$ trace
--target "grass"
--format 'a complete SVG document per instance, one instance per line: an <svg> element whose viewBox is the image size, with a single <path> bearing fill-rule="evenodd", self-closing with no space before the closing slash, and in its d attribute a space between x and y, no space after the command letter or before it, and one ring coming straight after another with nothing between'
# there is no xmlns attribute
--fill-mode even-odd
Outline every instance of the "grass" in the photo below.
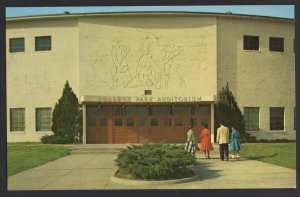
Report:
<svg viewBox="0 0 300 197"><path fill-rule="evenodd" d="M256 160L281 166L293 169L296 169L296 143L271 143L259 144L261 143L254 144L248 143L250 144L242 144L242 149L241 154L242 156L247 158Z"/></svg>
<svg viewBox="0 0 300 197"><path fill-rule="evenodd" d="M12 143L7 145L7 162L8 176L10 176L18 173L41 165L67 155L69 154L70 149L62 146L44 145L37 143Z"/></svg>

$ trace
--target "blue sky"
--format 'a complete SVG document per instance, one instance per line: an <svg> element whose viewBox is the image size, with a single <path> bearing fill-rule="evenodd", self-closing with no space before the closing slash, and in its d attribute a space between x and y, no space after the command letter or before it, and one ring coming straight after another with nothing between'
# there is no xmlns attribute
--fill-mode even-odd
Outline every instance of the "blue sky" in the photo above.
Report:
<svg viewBox="0 0 300 197"><path fill-rule="evenodd" d="M109 12L132 11L181 11L204 12L210 12L224 13L228 10L234 14L242 14L257 15L278 17L287 18L294 18L294 5L252 5L250 6L105 6L101 7L97 6L91 7L6 7L6 17L27 16L34 15L57 14L61 14L65 11L72 13L97 12Z"/></svg>

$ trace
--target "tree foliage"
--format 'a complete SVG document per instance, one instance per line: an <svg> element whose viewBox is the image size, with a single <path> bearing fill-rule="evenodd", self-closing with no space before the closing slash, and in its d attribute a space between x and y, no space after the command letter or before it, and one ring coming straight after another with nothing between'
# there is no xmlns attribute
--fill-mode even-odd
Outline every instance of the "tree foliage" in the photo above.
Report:
<svg viewBox="0 0 300 197"><path fill-rule="evenodd" d="M217 126L222 121L225 126L229 127L234 126L234 128L241 132L241 140L246 142L255 140L255 138L251 136L247 133L245 131L245 127L244 118L240 110L233 94L230 90L228 84L228 82L225 87L223 87L219 93L216 108L216 120Z"/></svg>
<svg viewBox="0 0 300 197"><path fill-rule="evenodd" d="M55 137L51 139L59 139L60 144L62 140L67 143L81 142L82 130L82 111L81 106L77 97L69 85L68 80L64 87L62 96L55 105L52 116L52 125L51 129L53 132Z"/></svg>

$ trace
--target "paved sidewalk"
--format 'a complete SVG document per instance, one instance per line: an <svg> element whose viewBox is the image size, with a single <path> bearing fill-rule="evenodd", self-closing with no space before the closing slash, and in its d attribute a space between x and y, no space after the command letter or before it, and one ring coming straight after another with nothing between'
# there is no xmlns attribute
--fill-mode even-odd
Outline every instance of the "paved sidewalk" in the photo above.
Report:
<svg viewBox="0 0 300 197"><path fill-rule="evenodd" d="M48 163L44 165L28 170L12 176L8 177L8 190L82 190L93 189L97 190L110 189L221 189L228 188L232 189L239 188L296 188L296 171L291 169L261 162L253 160L248 160L242 157L238 160L230 159L228 162L219 160L217 148L211 153L212 159L204 159L202 153L197 153L197 170L200 176L195 181L186 183L181 183L165 185L160 184L156 185L128 185L115 183L111 181L111 177L117 169L114 162L116 155L116 151L112 152L92 153L87 152L78 154L73 154Z"/></svg>

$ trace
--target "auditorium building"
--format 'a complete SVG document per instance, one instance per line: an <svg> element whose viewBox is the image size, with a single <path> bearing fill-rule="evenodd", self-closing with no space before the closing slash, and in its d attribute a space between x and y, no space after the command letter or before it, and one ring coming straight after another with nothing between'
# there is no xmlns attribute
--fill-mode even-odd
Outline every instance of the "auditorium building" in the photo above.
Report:
<svg viewBox="0 0 300 197"><path fill-rule="evenodd" d="M193 125L197 140L204 123L209 125L213 142L216 132L214 115L218 92L228 84L244 116L247 131L259 139L296 139L295 119L296 115L295 74L295 25L293 19L225 13L161 12L88 13L72 14L67 12L63 14L6 18L7 131L7 142L20 142L39 141L42 136L51 134L52 112L56 103L61 96L64 85L67 80L83 106L83 144L94 144L153 143L161 141L176 143L185 142L187 125Z"/></svg>

